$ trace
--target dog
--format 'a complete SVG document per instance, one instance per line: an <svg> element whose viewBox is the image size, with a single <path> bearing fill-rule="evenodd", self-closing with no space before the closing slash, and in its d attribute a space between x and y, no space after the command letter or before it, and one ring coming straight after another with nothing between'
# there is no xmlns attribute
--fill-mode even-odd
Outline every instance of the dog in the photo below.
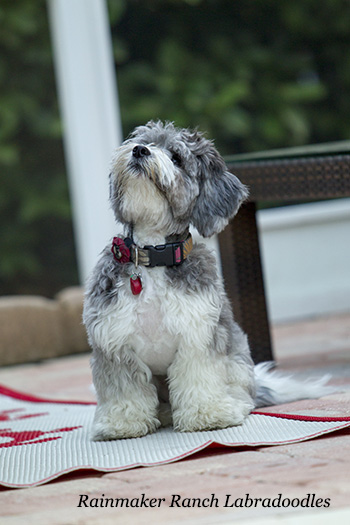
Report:
<svg viewBox="0 0 350 525"><path fill-rule="evenodd" d="M298 382L270 370L270 362L254 366L251 356L247 337L235 321L214 256L203 243L193 243L189 226L194 226L203 237L209 237L220 232L236 214L241 204L248 196L248 189L228 169L213 143L197 130L179 129L169 122L151 121L137 128L117 150L112 160L110 179L110 201L116 220L124 225L124 232L106 247L86 284L83 318L92 351L92 374L97 400L92 439L105 440L140 437L156 431L160 426L172 424L175 431L188 432L217 429L240 425L254 408L306 398L319 397L329 392L325 378L311 382Z"/></svg>

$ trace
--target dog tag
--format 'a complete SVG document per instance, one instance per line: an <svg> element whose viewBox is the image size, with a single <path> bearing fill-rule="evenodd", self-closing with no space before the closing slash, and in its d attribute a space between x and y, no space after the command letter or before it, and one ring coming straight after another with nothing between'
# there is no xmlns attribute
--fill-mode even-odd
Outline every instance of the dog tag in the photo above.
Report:
<svg viewBox="0 0 350 525"><path fill-rule="evenodd" d="M132 274L130 278L130 283L131 291L133 295L138 295L141 293L142 289L142 281L140 275L136 274Z"/></svg>

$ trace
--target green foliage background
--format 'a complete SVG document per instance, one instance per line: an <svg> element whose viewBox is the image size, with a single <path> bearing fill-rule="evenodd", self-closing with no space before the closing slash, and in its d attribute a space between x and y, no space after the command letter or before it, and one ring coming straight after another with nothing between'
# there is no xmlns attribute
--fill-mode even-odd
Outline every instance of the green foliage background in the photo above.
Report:
<svg viewBox="0 0 350 525"><path fill-rule="evenodd" d="M197 127L206 131L223 154L229 154L347 139L350 135L350 2L346 0L164 0L108 0L124 134L128 134L134 126L153 118L172 120L179 126ZM62 146L62 133L58 109L45 0L1 0L0 11L0 293L38 293L51 296L63 287L78 282L69 199Z"/></svg>

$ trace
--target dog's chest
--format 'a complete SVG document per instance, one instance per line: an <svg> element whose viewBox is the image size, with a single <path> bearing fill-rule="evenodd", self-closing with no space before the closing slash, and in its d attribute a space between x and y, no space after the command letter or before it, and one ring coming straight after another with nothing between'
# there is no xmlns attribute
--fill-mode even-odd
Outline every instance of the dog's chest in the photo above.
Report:
<svg viewBox="0 0 350 525"><path fill-rule="evenodd" d="M128 342L130 346L154 374L165 374L175 355L178 342L174 310L181 301L178 292L171 287L164 277L164 268L156 268L148 269L142 268L142 274L143 290L137 297L126 294L124 300L129 303L130 310Z"/></svg>

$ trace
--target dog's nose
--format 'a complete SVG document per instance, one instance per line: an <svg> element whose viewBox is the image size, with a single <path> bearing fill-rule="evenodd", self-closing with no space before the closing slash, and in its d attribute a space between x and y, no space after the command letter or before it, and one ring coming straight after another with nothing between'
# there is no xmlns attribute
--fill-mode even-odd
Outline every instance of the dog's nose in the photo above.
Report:
<svg viewBox="0 0 350 525"><path fill-rule="evenodd" d="M151 153L149 149L145 146L141 145L138 145L133 148L132 153L134 157L139 158L146 156L149 156Z"/></svg>

